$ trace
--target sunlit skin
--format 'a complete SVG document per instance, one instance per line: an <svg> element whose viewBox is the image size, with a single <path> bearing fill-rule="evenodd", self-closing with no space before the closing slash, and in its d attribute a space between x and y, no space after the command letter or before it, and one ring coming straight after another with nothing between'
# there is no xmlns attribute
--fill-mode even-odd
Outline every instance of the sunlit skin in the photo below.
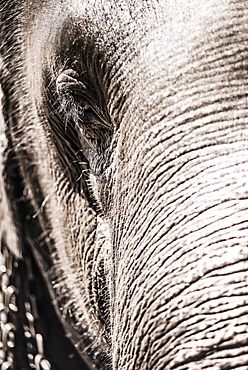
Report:
<svg viewBox="0 0 248 370"><path fill-rule="evenodd" d="M248 39L247 34L248 14L246 1L221 1L90 0L32 1L0 0L1 81L4 98L3 114L6 125L8 144L14 152L16 162L20 168L20 181L24 183L24 198L28 205L24 236L18 233L18 238L28 240L47 285L57 313L68 336L79 354L92 369L134 370L207 369L245 369L248 365L248 248L247 218L248 200L248 138L247 61ZM13 211L13 219L18 219L18 212Z"/></svg>

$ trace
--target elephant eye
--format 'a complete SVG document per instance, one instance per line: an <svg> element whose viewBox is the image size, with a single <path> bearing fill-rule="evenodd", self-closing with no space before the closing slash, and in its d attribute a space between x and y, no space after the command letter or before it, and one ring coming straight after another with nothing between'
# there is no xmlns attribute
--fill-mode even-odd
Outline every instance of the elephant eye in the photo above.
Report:
<svg viewBox="0 0 248 370"><path fill-rule="evenodd" d="M97 175L102 172L104 165L104 155L106 150L110 143L112 135L112 127L99 86L95 87L91 86L89 81L83 81L77 72L71 69L67 69L58 76L56 82L56 87L59 103L59 109L65 123L65 127L69 124L73 124L78 133L79 133L81 145L85 156L88 160L92 171Z"/></svg>

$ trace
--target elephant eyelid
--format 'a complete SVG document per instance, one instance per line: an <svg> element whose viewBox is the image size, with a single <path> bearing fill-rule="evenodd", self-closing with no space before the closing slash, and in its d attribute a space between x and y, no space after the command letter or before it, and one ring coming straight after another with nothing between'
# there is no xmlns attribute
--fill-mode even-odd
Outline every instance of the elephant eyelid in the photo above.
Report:
<svg viewBox="0 0 248 370"><path fill-rule="evenodd" d="M64 71L57 77L56 82L56 90L59 96L60 95L68 93L79 94L80 96L80 92L84 92L87 88L85 84L78 80L79 76L76 71L74 71L70 69Z"/></svg>
<svg viewBox="0 0 248 370"><path fill-rule="evenodd" d="M68 69L59 74L56 80L56 91L60 101L63 100L63 101L70 100L70 101L75 100L76 103L80 105L80 106L83 111L87 110L92 109L95 113L100 114L100 110L97 103L97 95L94 90L90 87L85 85L84 83L79 80L79 76L77 72L71 69Z"/></svg>
<svg viewBox="0 0 248 370"><path fill-rule="evenodd" d="M91 170L94 175L99 176L103 172L105 165L105 152L110 143L113 132L113 127L106 109L104 109L104 97L100 96L101 90L91 85L90 80L86 82L86 75L84 75L85 81L80 81L80 75L75 71L71 69L66 69L58 75L55 86L58 100L58 111L62 121L66 127L70 126L77 134L81 145L81 149L88 161Z"/></svg>

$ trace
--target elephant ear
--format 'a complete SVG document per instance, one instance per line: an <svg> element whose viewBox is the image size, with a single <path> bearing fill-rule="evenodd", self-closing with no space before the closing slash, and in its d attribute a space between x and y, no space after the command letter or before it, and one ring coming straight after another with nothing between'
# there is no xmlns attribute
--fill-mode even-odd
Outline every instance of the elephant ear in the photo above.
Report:
<svg viewBox="0 0 248 370"><path fill-rule="evenodd" d="M3 90L0 84L0 230L1 246L6 245L15 256L19 258L21 255L20 244L17 230L14 221L13 213L11 209L11 205L8 196L8 189L5 181L6 175L5 171L6 165L6 161L8 154L9 149L8 146L8 140L6 134L7 126L6 122L4 118L3 107ZM0 73L2 73L1 64L1 59L0 62Z"/></svg>

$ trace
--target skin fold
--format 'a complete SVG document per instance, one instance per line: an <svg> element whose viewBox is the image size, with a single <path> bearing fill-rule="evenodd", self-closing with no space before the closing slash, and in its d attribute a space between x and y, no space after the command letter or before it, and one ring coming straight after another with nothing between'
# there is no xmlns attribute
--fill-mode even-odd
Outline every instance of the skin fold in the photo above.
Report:
<svg viewBox="0 0 248 370"><path fill-rule="evenodd" d="M16 195L4 194L7 221L16 231L17 237L29 245L46 282L54 307L64 329L79 354L92 369L134 370L191 369L248 369L248 223L247 219L248 199L248 63L248 11L246 1L120 0L72 0L20 1L0 0L1 80L3 95L3 117L8 147L18 170L18 177L9 187L23 186L21 197L25 204L25 217L20 217ZM16 241L8 248L16 249Z"/></svg>

